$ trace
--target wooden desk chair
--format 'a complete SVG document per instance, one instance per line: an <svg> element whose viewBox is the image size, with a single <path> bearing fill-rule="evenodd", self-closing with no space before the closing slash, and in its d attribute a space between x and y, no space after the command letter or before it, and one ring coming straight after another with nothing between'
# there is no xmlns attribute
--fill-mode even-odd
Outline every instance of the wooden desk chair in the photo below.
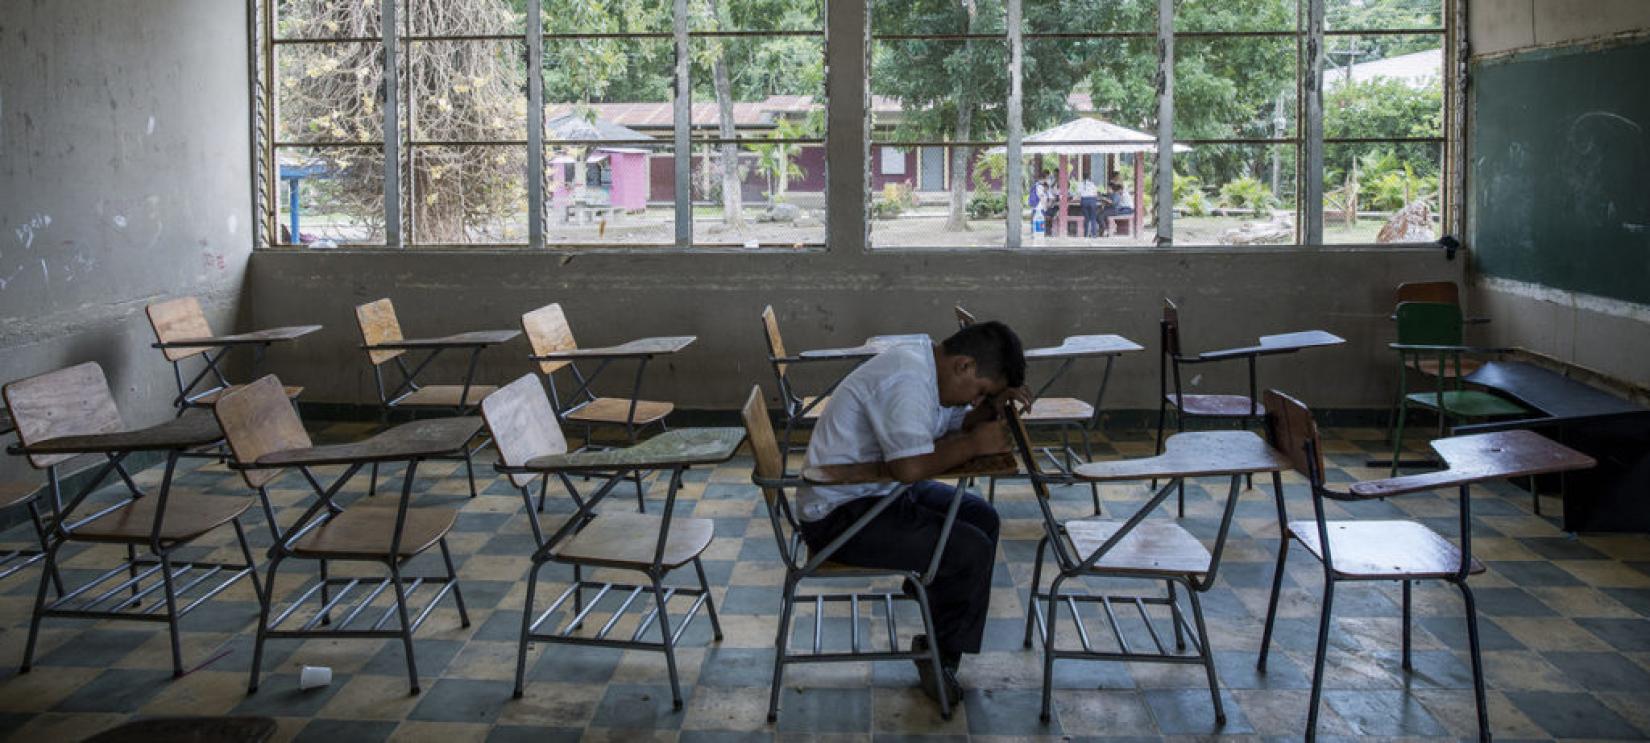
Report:
<svg viewBox="0 0 1650 743"><path fill-rule="evenodd" d="M1253 472L1272 472L1281 516L1282 496L1276 472L1288 464L1257 436L1245 431L1179 433L1169 438L1164 453L1150 458L1090 463L1077 468L1077 478L1096 482L1160 478L1168 481L1126 520L1090 518L1059 521L1050 505L1050 483L1072 483L1074 477L1042 470L1023 421L1011 412L1011 432L1030 477L1046 531L1039 543L1025 625L1024 646L1030 649L1035 628L1044 648L1042 720L1050 720L1054 661L1058 659L1101 660L1203 665L1206 674L1217 723L1225 724L1225 715L1199 595L1213 587L1240 494L1240 480ZM1147 519L1184 477L1223 475L1230 477L1229 490L1212 552L1178 522ZM1166 595L1060 594L1062 583L1086 577L1134 579L1164 583ZM1119 623L1119 613L1133 607L1151 637L1154 648L1133 648ZM1055 640L1061 605L1068 607L1083 649L1060 649ZM1146 606L1167 606L1176 650L1167 649ZM1078 608L1082 604L1099 604L1107 621L1100 632L1090 633ZM1052 545L1057 570L1046 592L1040 589L1045 554ZM1090 637L1107 629L1111 629L1114 649L1096 647ZM1175 586L1185 587L1193 622L1187 625ZM1184 653L1189 640L1196 653ZM1046 601L1046 610L1039 611L1039 599Z"/></svg>
<svg viewBox="0 0 1650 743"><path fill-rule="evenodd" d="M223 438L211 416L201 411L187 411L180 417L149 428L127 430L115 404L102 369L93 362L6 384L3 393L15 419L21 444L12 451L26 455L33 466L48 470L51 514L44 569L36 596L21 671L30 670L40 625L45 616L162 622L168 625L174 678L184 675L178 624L180 618L248 575L258 585L254 562L239 519L255 498L175 492L172 486L177 459L186 451L216 444ZM123 563L64 593L57 572L59 550L70 541L125 546L127 555ZM177 559L175 552L226 523L233 526L244 562L239 564ZM166 465L157 495L146 494L126 478L120 462L135 452L164 452ZM83 455L99 455L106 459L79 493L65 500L58 473L59 465ZM82 510L87 498L115 471L125 477L130 497ZM48 584L59 583L57 600L47 603ZM142 601L160 589L163 601L142 606ZM150 555L138 556L141 547Z"/></svg>
<svg viewBox="0 0 1650 743"><path fill-rule="evenodd" d="M381 422L387 424L390 412L398 408L434 409L461 416L472 414L483 399L498 388L493 385L474 384L477 363L484 345L462 344L451 347L471 349L467 373L462 384L421 384L415 380L444 349L439 346L432 346L428 355L414 367L409 368L404 357L406 349L372 349L405 340L391 299L385 298L357 306L355 311L359 329L373 373L381 408ZM462 453L472 498L478 495L472 456L486 447L490 441L483 436ZM395 365L399 382L387 387L384 365L391 362ZM369 494L375 493L379 467L375 461L371 467Z"/></svg>
<svg viewBox="0 0 1650 743"><path fill-rule="evenodd" d="M271 374L222 396L213 410L234 455L230 465L261 486L281 476L288 469L298 469L317 495L316 501L271 546L251 666L248 694L258 690L265 640L273 638L399 638L403 641L412 695L420 691L412 635L450 591L465 627L470 623L445 538L456 522L457 510L444 508L409 508L418 463L463 449L481 427L480 419L463 417L419 420L397 426L360 442L314 447L296 412L284 399L279 381ZM339 490L367 463L403 461L407 464L400 497L395 508L358 506L347 510L333 499ZM317 559L320 575L279 614L271 618L277 570L286 559ZM406 562L438 545L446 568L445 576L412 577L401 574ZM386 579L330 577L329 568L332 561L383 563L389 575ZM387 588L395 600L368 628L349 628ZM297 629L281 629L282 624L319 593L317 611ZM346 469L331 486L323 486L310 468L325 465L346 465ZM421 611L409 620L409 604L422 586L437 586ZM359 599L335 625L331 617L359 587ZM396 629L382 629L394 617L399 618Z"/></svg>
<svg viewBox="0 0 1650 743"><path fill-rule="evenodd" d="M1438 435L1443 436L1451 418L1479 419L1528 415L1530 411L1515 402L1488 392L1464 389L1461 381L1466 373L1462 365L1463 355L1496 356L1511 349L1474 347L1463 345L1463 326L1460 307L1453 304L1418 302L1403 302L1396 310L1398 341L1389 345L1399 353L1397 415L1393 430L1393 455L1389 472L1395 476L1399 467L1403 433L1409 407L1429 409L1438 415ZM1434 376L1434 390L1408 392L1408 372L1421 359L1429 359L1437 368L1454 367L1448 374Z"/></svg>
<svg viewBox="0 0 1650 743"><path fill-rule="evenodd" d="M1262 414L1257 397L1256 355L1223 356L1212 358L1198 354L1184 354L1182 350L1177 305L1166 297L1163 301L1163 314L1160 325L1160 402L1156 439L1156 451L1162 454L1167 410L1174 409L1177 432L1184 431L1187 419L1206 418L1238 421L1240 427L1245 429ZM1181 366L1241 359L1247 359L1248 387L1249 393L1245 395L1217 394L1186 394L1183 389ZM1184 517L1184 489L1182 484L1177 494L1177 515Z"/></svg>
<svg viewBox="0 0 1650 743"><path fill-rule="evenodd" d="M769 362L773 367L785 418L783 434L778 443L783 461L788 472L788 459L793 431L802 426L811 426L823 414L835 382L823 394L808 396L798 394L791 382L789 374L791 365L810 361L804 357L787 355L787 350L780 332L775 311L769 305L764 307L761 317L765 338L767 342Z"/></svg>
<svg viewBox="0 0 1650 743"><path fill-rule="evenodd" d="M1472 556L1470 484L1479 481L1592 467L1592 460L1525 430L1437 439L1432 445L1447 465L1445 470L1385 480L1354 483L1345 492L1327 487L1323 451L1311 411L1299 401L1272 389L1265 397L1267 435L1273 446L1288 456L1294 469L1309 479L1315 519L1288 523L1288 535L1279 550L1257 666L1264 672L1286 563L1289 539L1296 540L1324 566L1324 585L1307 724L1307 740L1313 740L1315 734L1335 586L1342 581L1400 581L1402 588L1402 668L1411 671L1411 582L1419 580L1442 580L1458 587L1464 599L1480 739L1490 741L1475 600L1466 580L1486 568ZM1357 501L1451 488L1458 488L1459 547L1420 523L1409 521L1328 520L1325 513L1324 500Z"/></svg>
<svg viewBox="0 0 1650 743"><path fill-rule="evenodd" d="M831 556L906 490L900 487L884 497L824 549L813 554L802 540L795 511L784 491L803 484L803 479L787 475L760 387L753 387L741 412L755 462L751 481L761 488L785 571L782 601L768 709L769 723L776 721L785 665L816 662L904 660L931 663L935 678L944 678L937 643L922 651L901 649L893 602L910 600L917 605L927 637L935 637L926 589L934 577L961 500L954 500L926 571L866 568L832 562ZM905 591L799 594L802 582L829 579L863 580L888 577L904 578ZM821 631L826 602L848 603L852 617L850 650L822 650ZM810 600L814 608L815 628L811 652L791 652L789 638L795 605ZM1011 457L987 458L941 477L964 479L1016 471ZM858 621L862 604L881 605L886 619L886 646L880 647L874 633L862 638ZM962 701L950 699L941 683L941 717L950 720L952 705Z"/></svg>
<svg viewBox="0 0 1650 743"><path fill-rule="evenodd" d="M660 651L665 654L675 709L682 705L674 648L701 607L707 611L717 641L723 636L700 558L714 537L714 521L701 518L672 517L683 470L691 464L731 458L744 436L736 429L684 429L668 432L633 447L569 455L546 390L532 375L524 375L488 398L481 409L502 453L498 471L530 481L534 475L594 472L612 473L601 489L584 499L571 486L567 489L578 509L550 538L543 537L524 482L519 480L539 547L534 551L522 617L514 695L522 697L528 648L531 641ZM593 510L629 468L668 469L670 482L662 515L599 513ZM573 584L538 615L535 600L540 570L551 561L573 566ZM602 599L608 595L629 594L594 636L573 635ZM643 593L653 598L654 609L643 614L628 640L607 637ZM643 573L647 578L645 585L584 580L582 568L603 568ZM557 632L541 633L536 630L572 596L575 615ZM697 576L698 588L666 586L662 582L672 570L691 564ZM679 624L673 625L666 605L674 595L695 599ZM641 640L656 620L660 639L655 642ZM597 592L587 604L582 598L585 590Z"/></svg>
<svg viewBox="0 0 1650 743"><path fill-rule="evenodd" d="M165 347L166 345L188 340L210 338L214 335L197 297L187 296L146 305L145 312L163 354L172 365L178 394L172 403L181 410L191 407L210 407L225 391L234 388L218 365L233 347L232 345L216 346ZM187 384L184 380L183 368L186 361L198 357L203 361L203 366ZM297 399L303 391L302 386L287 386L283 391L291 401Z"/></svg>

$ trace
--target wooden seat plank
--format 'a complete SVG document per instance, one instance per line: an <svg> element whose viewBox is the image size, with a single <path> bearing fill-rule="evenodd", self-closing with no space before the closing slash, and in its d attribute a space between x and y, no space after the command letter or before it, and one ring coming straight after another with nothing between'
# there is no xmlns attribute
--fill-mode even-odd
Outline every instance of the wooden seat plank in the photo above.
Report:
<svg viewBox="0 0 1650 743"><path fill-rule="evenodd" d="M886 462L862 463L808 466L802 472L802 477L811 484L828 486L885 482L896 481ZM972 458L958 467L928 478L936 480L954 480L969 477L1010 476L1019 474L1018 460L1011 451Z"/></svg>
<svg viewBox="0 0 1650 743"><path fill-rule="evenodd" d="M1164 397L1171 406L1183 411L1187 415L1203 417L1249 417L1258 415L1260 408L1252 407L1251 398L1241 395L1215 395L1193 394L1181 396L1171 393Z"/></svg>
<svg viewBox="0 0 1650 743"><path fill-rule="evenodd" d="M1598 463L1592 458L1526 429L1450 437L1433 441L1431 446L1447 466L1445 470L1351 484L1349 492L1364 497L1383 497L1438 489L1489 480L1512 478L1591 468Z"/></svg>
<svg viewBox="0 0 1650 743"><path fill-rule="evenodd" d="M602 513L556 549L553 556L559 561L584 565L631 569L646 569L652 565L660 530L665 521L657 516L629 513ZM671 520L661 564L666 569L676 568L699 556L709 545L714 535L714 522L709 519L677 517Z"/></svg>
<svg viewBox="0 0 1650 743"><path fill-rule="evenodd" d="M1289 460L1271 447L1260 437L1248 431L1201 431L1175 434L1166 440L1164 453L1153 457L1089 463L1077 466L1075 473L1079 478L1089 481L1109 481L1203 477L1281 471L1291 468Z"/></svg>
<svg viewBox="0 0 1650 743"><path fill-rule="evenodd" d="M425 385L396 401L396 407L427 407L468 408L478 404L498 388L493 385L471 385L466 394L464 385Z"/></svg>
<svg viewBox="0 0 1650 743"><path fill-rule="evenodd" d="M633 446L535 457L521 466L522 470L541 472L611 471L617 469L657 469L721 463L731 459L745 439L745 430L735 427L685 428L668 431Z"/></svg>
<svg viewBox="0 0 1650 743"><path fill-rule="evenodd" d="M1065 338L1059 346L1047 347L1028 350L1024 353L1026 359L1057 359L1118 354L1123 353L1142 351L1144 347L1122 336L1113 334L1096 334L1071 336Z"/></svg>
<svg viewBox="0 0 1650 743"><path fill-rule="evenodd" d="M1029 412L1022 416L1023 420L1029 424L1068 422L1085 422L1093 416L1094 411L1092 405L1080 399L1067 397L1062 398L1044 397L1036 400Z"/></svg>
<svg viewBox="0 0 1650 743"><path fill-rule="evenodd" d="M214 444L222 439L223 435L216 420L210 412L190 408L182 416L147 428L95 434L58 437L19 447L24 453L43 455L70 455L92 453L110 453L179 450Z"/></svg>
<svg viewBox="0 0 1650 743"><path fill-rule="evenodd" d="M1329 521L1324 524L1329 537L1334 572L1339 576L1353 579L1448 578L1456 575L1462 562L1459 547L1423 525L1409 521ZM1293 521L1288 524L1290 533L1322 562L1323 558L1317 523L1313 521ZM1470 570L1473 574L1485 572L1484 566L1474 558Z"/></svg>
<svg viewBox="0 0 1650 743"><path fill-rule="evenodd" d="M1097 562L1093 570L1111 575L1164 576L1187 576L1200 577L1208 573L1212 560L1210 552L1196 537L1176 523L1159 520L1146 520L1140 522ZM1124 521L1105 519L1084 519L1064 522L1065 537L1079 559L1085 558L1099 548L1125 525Z"/></svg>
<svg viewBox="0 0 1650 743"><path fill-rule="evenodd" d="M669 354L679 352L696 341L696 336L669 336L638 339L614 346L594 348L571 348L552 351L530 357L536 361L546 361L591 358L612 358L635 357Z"/></svg>
<svg viewBox="0 0 1650 743"><path fill-rule="evenodd" d="M222 496L185 493L174 491L167 496L165 517L159 534L163 544L189 541L238 517L254 504L254 496ZM70 533L70 540L90 542L147 544L151 537L159 497L151 495L133 501L88 523L76 527Z"/></svg>
<svg viewBox="0 0 1650 743"><path fill-rule="evenodd" d="M362 441L348 443L278 451L259 457L254 463L260 468L362 463L434 458L461 452L474 435L481 429L483 421L478 415L413 421L396 426Z"/></svg>
<svg viewBox="0 0 1650 743"><path fill-rule="evenodd" d="M306 533L292 544L292 552L297 557L340 559L382 559L389 556L397 513L394 507L357 506L334 516L325 523ZM398 558L406 558L416 555L433 546L448 533L456 522L457 510L442 508L408 508L401 534L401 541Z"/></svg>
<svg viewBox="0 0 1650 743"><path fill-rule="evenodd" d="M570 411L565 416L567 420L582 423L605 424L617 424L622 425L629 422L639 426L654 423L668 416L674 409L674 404L670 402L639 400L635 401L635 417L630 419L631 400L624 398L599 397Z"/></svg>
<svg viewBox="0 0 1650 743"><path fill-rule="evenodd" d="M802 406L806 412L801 416L805 420L816 420L822 416L830 400L830 395L826 395L817 403L813 402L820 399L819 396L807 396L802 398Z"/></svg>
<svg viewBox="0 0 1650 743"><path fill-rule="evenodd" d="M153 347L162 349L177 348L211 348L236 345L261 345L294 340L322 329L322 325L300 325L281 327L230 335L218 336L184 337L156 342Z"/></svg>

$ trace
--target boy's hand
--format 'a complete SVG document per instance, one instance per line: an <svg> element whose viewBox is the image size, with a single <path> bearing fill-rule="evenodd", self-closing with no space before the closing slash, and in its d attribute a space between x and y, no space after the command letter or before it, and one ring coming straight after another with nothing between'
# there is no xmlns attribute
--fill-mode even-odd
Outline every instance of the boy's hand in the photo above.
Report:
<svg viewBox="0 0 1650 743"><path fill-rule="evenodd" d="M1019 413L1023 415L1030 412L1033 404L1029 387L1022 387L1006 389L992 398L993 405L1013 404L1017 405Z"/></svg>
<svg viewBox="0 0 1650 743"><path fill-rule="evenodd" d="M978 457L1006 452L1012 449L1013 444L1006 425L998 422L989 422L975 427L968 435L973 449L973 456Z"/></svg>

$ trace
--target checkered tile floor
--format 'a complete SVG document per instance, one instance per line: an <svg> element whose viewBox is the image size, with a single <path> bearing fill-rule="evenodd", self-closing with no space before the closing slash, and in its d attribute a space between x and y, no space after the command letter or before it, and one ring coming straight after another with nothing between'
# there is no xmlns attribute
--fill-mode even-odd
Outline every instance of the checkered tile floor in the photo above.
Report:
<svg viewBox="0 0 1650 743"><path fill-rule="evenodd" d="M278 719L281 740L761 740L811 737L896 739L909 736L1179 739L1217 734L1256 739L1298 740L1304 722L1322 571L1303 550L1291 550L1273 659L1264 676L1253 668L1278 539L1269 492L1245 491L1216 587L1203 597L1230 719L1217 729L1200 668L1063 661L1057 665L1054 721L1039 723L1040 652L1021 648L1021 623L1041 521L1025 483L1004 483L996 495L1004 522L985 653L964 661L965 704L946 722L916 688L910 663L798 665L787 670L778 724L766 724L765 710L782 571L759 494L749 483L750 460L742 456L720 467L689 472L677 512L716 520L716 540L703 558L727 637L715 643L702 615L689 629L678 652L686 707L673 712L662 655L645 651L533 646L525 699L510 698L531 537L519 493L489 471L482 496L470 500L461 466L432 462L419 471L417 504L462 510L450 540L473 625L462 629L449 601L435 611L416 638L423 694L409 697L402 650L396 640L270 640L262 689L250 697L245 692L257 603L244 580L183 621L185 678L171 680L165 625L47 619L33 673L16 674L39 572L29 568L0 587L0 730L17 739L70 741L138 716L256 714ZM1493 730L1500 739L1643 738L1650 732L1650 539L1635 535L1567 536L1552 519L1532 515L1528 493L1500 483L1474 489L1474 549L1490 570L1477 578ZM1320 732L1331 737L1455 738L1476 735L1461 597L1447 585L1423 584L1416 591L1415 672L1400 671L1398 585L1345 584L1338 591ZM1446 497L1422 495L1327 507L1333 518L1417 518L1448 535L1455 530L1454 504ZM1327 431L1334 481L1379 477L1361 461L1382 453L1382 431L1344 428ZM1218 526L1224 481L1190 483L1185 525L1207 540ZM179 486L224 496L246 492L237 477L214 463L180 474ZM114 564L112 548L71 546L64 573L72 581ZM299 477L291 474L272 491L285 524L310 500ZM1144 483L1102 488L1107 511L1126 514L1147 495ZM1149 454L1150 437L1136 431L1101 443L1097 456ZM296 676L303 665L327 665L335 672L330 686L301 692ZM191 554L235 558L231 530L207 536ZM1311 518L1304 482L1290 474L1285 481L1292 518ZM292 560L282 571L276 598L293 595L311 564ZM1056 493L1065 516L1088 515L1087 488ZM245 518L256 551L270 540L255 508ZM812 610L800 607L796 642L811 641ZM826 644L845 644L846 614L827 627ZM633 508L634 493L621 487L604 507ZM410 572L439 572L439 554L426 554ZM323 433L349 439L365 429L340 423ZM570 574L553 566L545 571L554 593ZM657 513L665 488L649 481L650 511ZM363 497L363 476L345 490L344 501ZM572 508L564 495L550 507L564 517ZM159 481L158 467L141 473L147 486ZM381 496L359 507L383 507L394 500Z"/></svg>

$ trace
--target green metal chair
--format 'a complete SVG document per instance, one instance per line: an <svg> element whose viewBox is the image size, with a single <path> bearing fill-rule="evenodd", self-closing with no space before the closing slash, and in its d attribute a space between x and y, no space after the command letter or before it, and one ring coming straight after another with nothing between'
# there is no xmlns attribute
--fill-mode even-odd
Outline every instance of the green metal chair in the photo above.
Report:
<svg viewBox="0 0 1650 743"><path fill-rule="evenodd" d="M1429 302L1401 302L1396 310L1398 341L1388 345L1399 353L1397 415L1393 433L1392 477L1397 473L1407 410L1412 406L1431 410L1438 415L1438 436L1446 435L1449 419L1481 419L1527 415L1529 411L1516 403L1485 391L1462 389L1462 356L1467 355L1498 355L1511 349L1462 346L1464 321L1459 305ZM1436 381L1434 390L1412 392L1408 390L1409 371L1420 366L1422 360L1435 362L1440 374L1426 376Z"/></svg>

